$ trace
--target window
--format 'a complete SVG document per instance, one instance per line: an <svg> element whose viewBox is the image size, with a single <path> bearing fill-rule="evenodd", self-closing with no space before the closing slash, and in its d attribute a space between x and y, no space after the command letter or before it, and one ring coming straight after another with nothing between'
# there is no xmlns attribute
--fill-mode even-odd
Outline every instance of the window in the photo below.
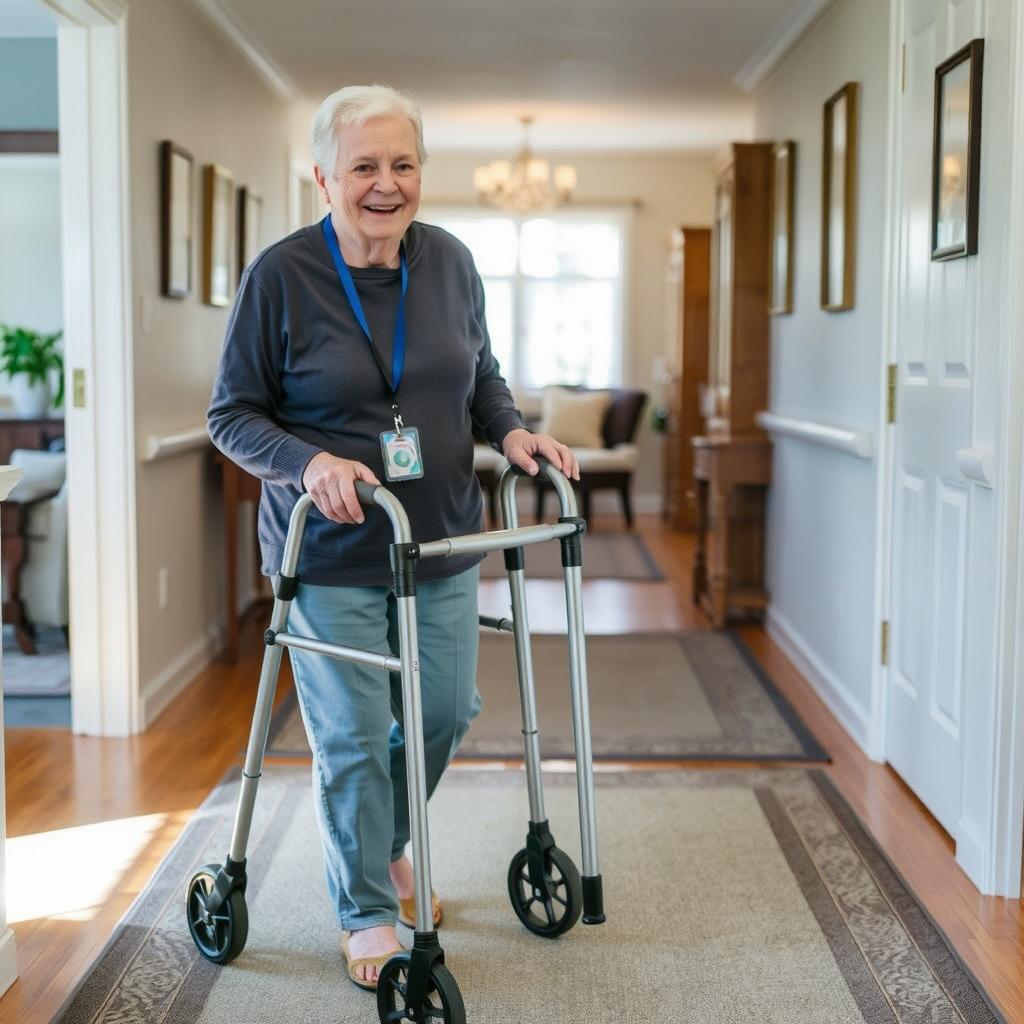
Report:
<svg viewBox="0 0 1024 1024"><path fill-rule="evenodd" d="M519 390L536 389L555 382L605 388L621 382L626 214L616 211L560 211L522 220L500 213L482 212L476 209L434 209L421 212L421 219L449 230L470 248L485 288L487 321L493 351L509 384Z"/></svg>

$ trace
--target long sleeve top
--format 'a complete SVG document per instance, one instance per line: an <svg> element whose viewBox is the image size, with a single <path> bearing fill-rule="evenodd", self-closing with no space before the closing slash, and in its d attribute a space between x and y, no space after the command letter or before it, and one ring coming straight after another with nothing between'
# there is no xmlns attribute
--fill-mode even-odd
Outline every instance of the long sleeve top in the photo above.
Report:
<svg viewBox="0 0 1024 1024"><path fill-rule="evenodd" d="M409 275L406 303L406 357L398 395L404 425L418 427L424 473L421 479L386 482L379 434L394 427L389 392L342 288L319 223L299 230L266 249L245 271L231 312L207 418L210 436L218 449L263 482L258 521L263 574L279 572L290 513L303 491L302 475L312 457L322 451L364 463L404 503L415 541L429 541L482 529L482 497L473 469L473 424L496 449L509 431L525 425L492 353L485 319L483 287L468 248L443 229L413 221L403 238ZM299 560L299 580L318 585L390 585L388 547L394 538L386 515L378 508L365 509L365 523L349 526L330 521L313 506L309 512ZM394 326L400 293L400 271L381 268L350 268L382 363L390 374ZM484 557L478 554L423 560L416 571L419 579L440 579L465 570Z"/></svg>

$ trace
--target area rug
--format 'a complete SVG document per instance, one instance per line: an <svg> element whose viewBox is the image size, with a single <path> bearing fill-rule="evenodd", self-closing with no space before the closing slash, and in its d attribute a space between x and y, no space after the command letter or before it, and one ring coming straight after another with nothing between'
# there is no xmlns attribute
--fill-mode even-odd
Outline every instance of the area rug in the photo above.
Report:
<svg viewBox="0 0 1024 1024"><path fill-rule="evenodd" d="M592 742L595 757L623 759L828 760L828 755L754 659L739 635L732 632L693 631L680 633L588 637L587 646ZM481 633L478 685L484 706L463 740L457 756L483 758L523 756L522 725L512 635ZM541 752L544 757L574 757L567 643L565 636L534 635L532 645ZM310 756L294 691L282 703L272 720L269 753L278 756Z"/></svg>
<svg viewBox="0 0 1024 1024"><path fill-rule="evenodd" d="M70 693L70 658L63 631L58 628L38 626L35 640L37 651L36 655L25 655L18 646L13 626L3 627L3 694L8 697L67 697Z"/></svg>
<svg viewBox="0 0 1024 1024"><path fill-rule="evenodd" d="M69 729L71 725L71 697L9 697L5 696L3 700L3 723L5 728L62 728Z"/></svg>
<svg viewBox="0 0 1024 1024"><path fill-rule="evenodd" d="M597 814L607 922L599 926L578 926L555 941L538 938L522 928L509 906L504 874L527 829L524 774L455 768L447 773L430 804L432 878L446 909L440 935L448 966L462 990L469 1021L526 1024L679 1024L907 1024L1003 1021L939 930L822 771L792 768L597 773ZM215 790L130 910L58 1020L68 1024L261 1024L306 1021L373 1024L378 1019L374 995L355 988L345 977L335 917L325 887L307 767L275 765L262 778L249 851L249 935L246 949L229 967L215 968L195 953L184 920L183 889L193 868L221 858L228 844L237 786L233 781ZM573 774L545 773L547 813L559 844L580 864Z"/></svg>
<svg viewBox="0 0 1024 1024"><path fill-rule="evenodd" d="M631 532L618 533L586 533L583 542L583 579L660 580L665 578L640 536ZM527 579L562 579L564 571L561 562L561 548L559 543L553 541L525 546L525 574ZM481 579L506 578L503 552L489 552L481 564Z"/></svg>

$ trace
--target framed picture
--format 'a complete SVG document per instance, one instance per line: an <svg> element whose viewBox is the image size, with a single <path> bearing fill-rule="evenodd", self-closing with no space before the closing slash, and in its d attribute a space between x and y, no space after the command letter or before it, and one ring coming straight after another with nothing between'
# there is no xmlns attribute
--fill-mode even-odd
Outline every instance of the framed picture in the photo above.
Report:
<svg viewBox="0 0 1024 1024"><path fill-rule="evenodd" d="M253 260L260 250L260 240L262 236L261 216L262 208L262 198L246 186L238 188L237 219L238 251L238 277L240 278L246 267Z"/></svg>
<svg viewBox="0 0 1024 1024"><path fill-rule="evenodd" d="M171 141L165 139L160 147L161 294L166 297L183 298L191 291L193 240L193 158L190 153Z"/></svg>
<svg viewBox="0 0 1024 1024"><path fill-rule="evenodd" d="M981 139L983 39L975 39L940 65L935 74L931 230L932 260L949 260L977 253Z"/></svg>
<svg viewBox="0 0 1024 1024"><path fill-rule="evenodd" d="M856 239L858 83L852 82L845 85L826 101L824 108L824 138L823 147L821 307L830 311L850 310L854 307Z"/></svg>
<svg viewBox="0 0 1024 1024"><path fill-rule="evenodd" d="M769 305L769 314L787 314L792 312L793 246L795 164L795 141L786 141L776 145L773 150L772 213L771 246L771 287Z"/></svg>
<svg viewBox="0 0 1024 1024"><path fill-rule="evenodd" d="M228 306L232 298L234 270L236 262L234 253L235 237L234 225L235 197L234 180L230 171L218 165L212 164L204 166L203 257L203 302L216 306Z"/></svg>

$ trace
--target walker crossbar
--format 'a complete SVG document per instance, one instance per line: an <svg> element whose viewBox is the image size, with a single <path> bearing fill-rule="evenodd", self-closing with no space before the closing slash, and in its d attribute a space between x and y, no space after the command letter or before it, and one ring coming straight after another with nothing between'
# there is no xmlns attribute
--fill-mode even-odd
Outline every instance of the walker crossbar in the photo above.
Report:
<svg viewBox="0 0 1024 1024"><path fill-rule="evenodd" d="M457 554L477 553L511 548L538 543L568 536L579 532L579 525L571 523L538 525L464 535L418 544L419 557L446 557Z"/></svg>
<svg viewBox="0 0 1024 1024"><path fill-rule="evenodd" d="M271 636L268 630L267 641L287 647L291 647L358 664L363 664L393 672L401 672L401 660L393 655L384 655L376 652L347 647L316 639L288 633L281 633Z"/></svg>
<svg viewBox="0 0 1024 1024"><path fill-rule="evenodd" d="M193 876L188 888L189 929L200 954L216 963L227 963L243 949L248 925L245 904L246 852L282 656L286 647L400 674L416 913L413 951L394 956L379 973L378 1004L382 1021L399 1020L383 1001L401 993L413 1020L427 1019L430 984L443 986L453 998L445 1024L466 1024L460 996L444 965L444 956L433 924L415 579L419 559L504 549L512 607L511 617L479 616L479 625L514 634L530 817L525 847L512 858L507 886L517 917L533 933L552 938L570 929L581 916L585 925L604 922L601 876L598 863L582 598L581 536L586 524L577 517L576 496L567 478L544 458L536 457L540 473L559 495L562 514L558 522L518 528L514 486L526 472L511 465L501 476L500 490L504 529L413 544L409 521L401 502L385 487L355 480L355 493L362 504L380 506L390 519L395 539L390 551L398 625L398 656L360 649L287 632L289 608L301 584L297 574L300 547L312 497L302 493L292 510L269 627L228 857L223 865L206 865ZM583 868L582 879L570 857L557 847L545 814L522 546L556 539L561 543L568 628L569 667ZM405 984L394 983L399 971L407 971Z"/></svg>

